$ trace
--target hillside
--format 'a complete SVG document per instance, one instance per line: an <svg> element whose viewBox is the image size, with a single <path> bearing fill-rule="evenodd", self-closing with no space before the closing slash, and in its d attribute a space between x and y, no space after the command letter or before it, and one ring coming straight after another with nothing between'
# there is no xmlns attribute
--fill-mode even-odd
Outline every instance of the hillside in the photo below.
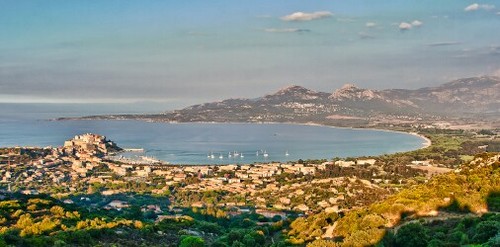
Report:
<svg viewBox="0 0 500 247"><path fill-rule="evenodd" d="M500 207L499 202L500 180L500 154L485 154L477 156L473 161L462 165L460 169L453 172L436 176L427 183L413 186L398 193L381 202L375 203L367 207L349 212L335 222L331 222L331 216L322 214L310 216L317 222L323 220L330 223L321 228L324 234L321 242L309 244L312 246L325 246L320 244L326 243L344 246L367 246L374 245L382 241L390 242L397 241L398 234L395 239L389 239L399 230L415 227L414 223L419 223L421 228L434 221L440 222L465 218L476 218L482 215L483 217L475 221L478 225L482 218L490 221L499 215ZM493 231L492 236L475 236L481 233L472 229L468 232L470 239L464 242L471 244L480 244L488 241L500 231L500 225L493 223ZM296 241L294 234L294 223L292 223L291 239ZM401 246L393 245L385 243L385 246ZM444 230L453 229L444 226Z"/></svg>
<svg viewBox="0 0 500 247"><path fill-rule="evenodd" d="M484 76L457 80L436 87L413 90L394 89L386 90L376 90L359 88L354 85L347 84L331 93L314 91L300 86L292 86L281 89L275 93L252 99L229 99L218 102L200 104L162 114L90 116L76 119L136 119L150 121L173 122L294 122L305 123L310 122L341 126L361 127L387 123L412 123L431 122L439 120L475 119L489 120L494 123L500 116L500 78ZM61 118L60 120L71 119L75 118Z"/></svg>

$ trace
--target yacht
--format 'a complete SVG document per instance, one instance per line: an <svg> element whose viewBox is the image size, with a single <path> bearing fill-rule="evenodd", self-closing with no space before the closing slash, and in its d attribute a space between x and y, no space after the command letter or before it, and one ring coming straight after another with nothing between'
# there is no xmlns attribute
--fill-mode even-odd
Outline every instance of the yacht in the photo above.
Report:
<svg viewBox="0 0 500 247"><path fill-rule="evenodd" d="M212 159L216 158L215 157L215 156L212 151L211 153L207 155L207 158Z"/></svg>

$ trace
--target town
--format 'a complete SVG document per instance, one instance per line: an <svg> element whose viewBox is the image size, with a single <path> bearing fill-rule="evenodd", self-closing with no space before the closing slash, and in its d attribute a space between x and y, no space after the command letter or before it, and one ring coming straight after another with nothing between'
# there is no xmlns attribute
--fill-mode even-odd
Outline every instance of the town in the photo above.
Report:
<svg viewBox="0 0 500 247"><path fill-rule="evenodd" d="M75 203L70 195L92 194L97 193L108 199L106 204L90 203L90 208L95 208L100 204L102 208L120 210L129 206L126 201L114 200L109 196L127 193L147 193L153 195L165 195L168 200L169 209L198 207L200 208L213 207L242 210L255 209L280 212L287 211L307 214L324 210L328 212L340 212L365 205L396 190L409 179L420 175L420 181L424 181L426 171L411 167L418 166L432 167L428 161L413 161L406 166L391 166L373 158L325 161L327 160L293 163L272 163L241 165L169 165L147 161L128 163L112 158L122 150L113 142L100 135L92 134L83 134L66 141L62 147L32 148L28 147L4 148L0 157L1 181L5 192L19 191L24 194L46 193L62 199L67 203ZM217 192L212 200L192 195ZM157 213L168 210L157 205L140 205L144 207L154 208ZM452 170L447 168L441 168L443 173ZM88 203L88 197L80 196L84 201Z"/></svg>
<svg viewBox="0 0 500 247"><path fill-rule="evenodd" d="M460 173L464 169L460 164L485 152L495 152L499 148L496 131L463 131L422 128L415 131L432 141L432 146L413 151L372 157L336 158L329 160L300 160L292 162L216 165L182 165L170 164L153 158L134 160L122 158L122 152L130 150L120 148L117 144L103 136L89 133L77 136L64 142L60 147L14 147L0 149L0 207L9 210L3 221L9 224L0 227L0 233L13 229L21 229L21 234L8 235L15 239L50 219L55 220L53 224L46 223L46 227L56 231L59 225L64 232L69 232L73 238L64 240L74 243L79 241L78 229L90 229L94 227L115 228L112 232L94 239L98 241L119 241L124 231L137 235L128 241L135 243L144 241L158 244L162 241L173 241L177 243L188 236L194 236L213 243L231 243L230 236L244 237L236 234L251 234L253 239L269 244L276 238L277 242L298 244L319 239L334 239L336 229L330 223L344 217L349 218L352 212L357 212L416 186L433 186L434 176ZM19 225L23 220L22 211L34 216L44 211L35 225ZM58 215L63 215L74 225L67 229L57 220ZM148 235L148 230L142 231L144 224L160 230ZM14 210L20 202L26 210ZM264 232L267 240L260 239ZM222 230L221 225L231 225ZM179 232L172 229L185 229Z"/></svg>

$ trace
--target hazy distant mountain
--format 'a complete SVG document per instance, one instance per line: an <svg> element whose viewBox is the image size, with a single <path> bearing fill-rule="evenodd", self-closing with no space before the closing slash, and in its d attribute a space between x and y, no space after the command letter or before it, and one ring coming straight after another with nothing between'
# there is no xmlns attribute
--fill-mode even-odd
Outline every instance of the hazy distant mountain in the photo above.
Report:
<svg viewBox="0 0 500 247"><path fill-rule="evenodd" d="M459 79L436 87L423 88L415 90L394 89L386 90L378 90L364 89L348 84L330 93L313 91L300 86L291 86L280 90L275 93L253 99L230 99L217 102L195 105L182 109L162 114L97 116L87 118L114 119L140 119L152 121L187 122L310 122L340 125L365 125L374 121L412 121L426 119L436 119L450 117L487 114L500 115L500 77L484 77Z"/></svg>
<svg viewBox="0 0 500 247"><path fill-rule="evenodd" d="M387 90L388 96L396 98L408 98L417 105L429 112L446 113L500 113L500 77L478 77L461 79L450 82L437 87L422 88L417 90Z"/></svg>

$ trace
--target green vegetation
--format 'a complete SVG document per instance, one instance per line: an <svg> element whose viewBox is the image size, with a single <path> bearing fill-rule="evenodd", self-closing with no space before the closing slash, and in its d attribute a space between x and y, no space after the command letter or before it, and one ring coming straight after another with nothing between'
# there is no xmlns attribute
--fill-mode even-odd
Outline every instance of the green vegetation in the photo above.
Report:
<svg viewBox="0 0 500 247"><path fill-rule="evenodd" d="M334 213L326 214L328 213L319 213L321 214L316 214L309 217L300 217L293 221L290 226L291 229L288 233L289 237L289 242L293 244L301 244L305 242L314 240L322 237L323 233L322 228L326 227L334 222L338 219L338 214Z"/></svg>
<svg viewBox="0 0 500 247"><path fill-rule="evenodd" d="M46 196L33 197L17 194L10 194L8 199L0 202L0 243L17 246L22 245L45 246L59 244L74 244L81 245L80 241L86 241L80 237L91 234L93 239L97 239L102 236L111 234L111 239L116 232L109 230L114 229L125 229L132 230L141 229L144 224L140 221L118 218L112 219L105 215L94 215L83 212L75 208L60 203L54 199ZM91 239L88 244L96 243Z"/></svg>
<svg viewBox="0 0 500 247"><path fill-rule="evenodd" d="M485 152L500 152L500 140L492 138L491 136L478 135L470 131L441 129L417 129L416 132L430 139L433 144L429 147L412 151L382 156L385 159L393 161L397 161L402 159L411 160L430 160L435 164L439 164L445 167L455 168L464 162L470 161L470 157Z"/></svg>
<svg viewBox="0 0 500 247"><path fill-rule="evenodd" d="M460 172L449 173L436 176L426 184L416 185L390 197L384 201L372 204L368 207L348 212L345 216L339 219L332 236L338 239L342 239L342 246L361 246L374 245L383 240L388 243L383 246L418 246L417 242L427 244L436 244L437 239L444 241L453 238L455 242L459 240L465 243L483 244L489 241L494 241L499 228L498 221L499 198L500 184L500 162L498 156L484 154L476 157L474 161L462 166ZM468 224L461 233L453 232L445 226L447 236L436 236L430 227L433 220L445 220L449 218L462 218L468 216L482 214L489 211L494 213L483 215L480 219L470 220L464 219L463 225ZM391 231L398 232L391 237ZM293 231L295 221L291 226ZM436 246L448 246L446 245L432 245ZM423 219L422 223L417 219Z"/></svg>
<svg viewBox="0 0 500 247"><path fill-rule="evenodd" d="M100 210L89 212L84 208L72 204L68 205L46 195L30 196L19 194L5 194L6 198L0 202L0 246L93 246L97 245L106 246L116 245L121 246L201 246L271 246L273 242L284 243L280 233L290 222L277 219L273 221L255 213L236 214L230 218L222 209L211 208L190 210L185 208L181 215L166 215L160 220L149 219L136 205L132 205L121 213L113 210L108 211Z"/></svg>
<svg viewBox="0 0 500 247"><path fill-rule="evenodd" d="M404 225L395 233L387 234L383 240L384 246L438 246L462 246L467 245L490 246L500 246L499 236L500 230L500 214L487 213L480 217L467 217L455 219L441 220L421 223L417 222Z"/></svg>
<svg viewBox="0 0 500 247"><path fill-rule="evenodd" d="M199 237L189 236L185 236L181 241L179 246L182 247L204 247L205 245L205 243L203 239Z"/></svg>

